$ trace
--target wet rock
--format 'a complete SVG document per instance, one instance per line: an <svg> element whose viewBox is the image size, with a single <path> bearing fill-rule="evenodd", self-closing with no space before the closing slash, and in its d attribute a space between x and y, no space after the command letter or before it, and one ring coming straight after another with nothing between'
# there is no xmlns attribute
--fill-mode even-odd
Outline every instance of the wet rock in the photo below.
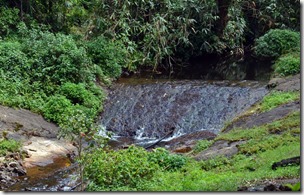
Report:
<svg viewBox="0 0 304 195"><path fill-rule="evenodd" d="M26 175L26 169L22 168L24 167L19 166L17 167L15 167L13 171L13 172L18 174L18 176L21 176Z"/></svg>
<svg viewBox="0 0 304 195"><path fill-rule="evenodd" d="M184 147L188 147L193 148L198 140L205 140L203 139L211 140L215 138L216 136L216 134L206 130L202 131L198 131L180 136L173 139L169 141L165 141L161 142L157 145L162 146L163 146L172 151L176 150L181 147L186 148Z"/></svg>
<svg viewBox="0 0 304 195"><path fill-rule="evenodd" d="M17 153L10 153L5 156L6 159L13 159L18 161L18 160L22 159L22 157L19 152L15 152Z"/></svg>
<svg viewBox="0 0 304 195"><path fill-rule="evenodd" d="M300 178L296 178L292 179L276 179L260 181L258 183L254 183L250 184L247 186L242 186L238 187L237 191L244 191L255 192L260 191L258 192L265 191L291 191L291 189L287 186L284 184L294 184L300 181Z"/></svg>
<svg viewBox="0 0 304 195"><path fill-rule="evenodd" d="M272 164L272 169L275 170L278 168L276 167L283 167L293 165L300 165L300 160L301 160L300 156L295 156L297 157L287 158L289 159L284 159L279 162L276 162Z"/></svg>
<svg viewBox="0 0 304 195"><path fill-rule="evenodd" d="M296 74L298 75L291 76L284 78L274 78L270 80L267 86L268 88L273 89L280 91L286 91L284 92L293 91L300 91L300 86L301 88L300 81L300 74Z"/></svg>
<svg viewBox="0 0 304 195"><path fill-rule="evenodd" d="M30 158L31 156L31 154L26 150L22 150L21 152L23 157L24 156L26 158Z"/></svg>
<svg viewBox="0 0 304 195"><path fill-rule="evenodd" d="M16 162L10 162L9 164L9 168L10 167L14 168L18 166L18 163Z"/></svg>
<svg viewBox="0 0 304 195"><path fill-rule="evenodd" d="M276 191L277 187L273 184L270 184L264 187L264 191Z"/></svg>
<svg viewBox="0 0 304 195"><path fill-rule="evenodd" d="M251 81L230 83L228 82L211 82L198 80L196 81L179 81L157 82L149 84L144 84L140 83L135 85L115 84L109 96L104 108L105 111L100 118L100 122L108 131L112 131L115 135L125 137L133 137L137 139L147 138L152 139L159 139L168 133L172 127L175 127L174 135L189 134L198 131L207 129L216 134L223 126L225 121L230 120L247 108L261 99L268 91L263 83L258 84L254 81L254 86L250 86Z"/></svg>
<svg viewBox="0 0 304 195"><path fill-rule="evenodd" d="M186 153L191 151L193 149L191 147L187 146L185 147L180 147L174 150L173 152L178 153Z"/></svg>
<svg viewBox="0 0 304 195"><path fill-rule="evenodd" d="M241 117L228 126L223 131L223 132L227 132L235 128L240 128L247 129L251 128L255 126L259 126L265 124L270 123L276 120L278 120L286 116L292 112L299 110L300 110L300 106L301 106L299 101L294 101L277 107L269 111L258 114L254 114L249 116Z"/></svg>
<svg viewBox="0 0 304 195"><path fill-rule="evenodd" d="M0 106L0 133L7 130L8 134L7 137L21 141L28 142L28 138L32 136L41 136L51 138L56 138L59 128L54 124L46 121L42 116L29 111L24 109L15 109L3 106Z"/></svg>
<svg viewBox="0 0 304 195"><path fill-rule="evenodd" d="M234 155L238 153L238 145L245 143L245 141L238 141L229 143L228 141L224 140L219 140L215 142L209 147L209 148L201 152L195 156L194 155L194 159L199 161L201 160L205 160L219 156L223 156L229 158Z"/></svg>

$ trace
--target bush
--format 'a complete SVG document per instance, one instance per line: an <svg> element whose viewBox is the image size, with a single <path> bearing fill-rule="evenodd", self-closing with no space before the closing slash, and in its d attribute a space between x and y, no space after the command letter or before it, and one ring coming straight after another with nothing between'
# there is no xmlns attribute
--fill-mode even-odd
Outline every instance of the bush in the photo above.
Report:
<svg viewBox="0 0 304 195"><path fill-rule="evenodd" d="M91 63L86 51L83 47L78 47L72 37L60 33L56 34L49 32L45 32L38 29L33 29L35 30L30 30L24 35L25 37L22 44L23 48L23 52L26 53L31 65L30 70L31 75L33 81L40 81L45 83L48 82L59 85L66 82L72 82L76 83L81 82L86 82L94 79L90 72L91 67Z"/></svg>
<svg viewBox="0 0 304 195"><path fill-rule="evenodd" d="M208 148L213 142L208 140L199 140L196 144L194 148L194 153L198 153Z"/></svg>
<svg viewBox="0 0 304 195"><path fill-rule="evenodd" d="M28 65L28 61L26 55L21 50L21 46L19 42L15 41L0 41L0 61L1 67L0 67L5 73L10 75L12 77L20 76L26 74Z"/></svg>
<svg viewBox="0 0 304 195"><path fill-rule="evenodd" d="M158 148L150 152L147 151L141 147L131 146L127 150L110 151L100 150L86 156L88 160L86 165L85 172L86 177L91 181L88 188L89 191L131 191L140 190L145 187L143 184L153 180L155 175L159 171L176 171L184 166L188 162L186 157L180 155L170 154L165 148Z"/></svg>
<svg viewBox="0 0 304 195"><path fill-rule="evenodd" d="M72 103L64 96L56 94L56 95L50 97L44 106L43 111L44 117L54 122L59 123L63 120L65 115L70 111L72 107Z"/></svg>
<svg viewBox="0 0 304 195"><path fill-rule="evenodd" d="M102 92L102 90L95 85L93 84L85 86L87 85L83 83L74 84L76 83L69 83L69 82L62 85L59 90L59 93L63 95L72 102L75 106L84 111L88 115L94 118L101 110L102 108L102 104L105 96Z"/></svg>
<svg viewBox="0 0 304 195"><path fill-rule="evenodd" d="M289 53L285 55L283 55L277 60L276 61L274 65L274 73L280 76L286 77L284 76L294 75L300 73L301 69L300 54L299 52L292 52L294 53Z"/></svg>
<svg viewBox="0 0 304 195"><path fill-rule="evenodd" d="M21 143L16 141L12 139L4 139L0 140L0 156L4 156L5 155L9 152L16 152L20 149L21 145Z"/></svg>
<svg viewBox="0 0 304 195"><path fill-rule="evenodd" d="M149 162L148 153L145 149L138 147L132 146L125 150L112 151L108 152L104 150L99 150L87 155L88 162L85 168L85 175L91 182L87 190L90 191L106 191L104 190L112 191L118 189L118 188L127 190L131 188L132 189L136 189L137 185L143 180L148 180L152 178L154 174L159 168L157 164L150 161Z"/></svg>
<svg viewBox="0 0 304 195"><path fill-rule="evenodd" d="M93 94L86 89L84 83L79 83L77 84L68 82L68 83L63 84L60 88L60 93L66 97L68 99L74 104L78 104L83 105L90 107L94 107L94 104L96 104L96 99Z"/></svg>
<svg viewBox="0 0 304 195"><path fill-rule="evenodd" d="M122 67L126 66L126 50L123 45L119 42L117 41L115 42L108 40L102 36L99 37L87 43L87 46L88 52L93 62L100 68L96 68L96 72L97 76L101 77L105 76L113 78L117 78L121 75L122 69Z"/></svg>
<svg viewBox="0 0 304 195"><path fill-rule="evenodd" d="M13 9L7 8L3 6L1 6L0 9L0 27L1 25L0 32L0 36L6 36L12 33L13 32L15 32L17 24L21 21L20 20L18 14L19 14L19 10L15 8Z"/></svg>
<svg viewBox="0 0 304 195"><path fill-rule="evenodd" d="M289 30L273 29L267 32L267 33L256 40L255 50L255 54L260 57L275 59L291 50L298 50L300 47L300 33Z"/></svg>
<svg viewBox="0 0 304 195"><path fill-rule="evenodd" d="M162 148L158 148L153 151L154 152L149 153L149 157L148 158L150 162L156 163L162 168L165 170L169 171L173 171L182 168L186 163L186 157L180 155L174 154L169 154L169 153L166 149Z"/></svg>

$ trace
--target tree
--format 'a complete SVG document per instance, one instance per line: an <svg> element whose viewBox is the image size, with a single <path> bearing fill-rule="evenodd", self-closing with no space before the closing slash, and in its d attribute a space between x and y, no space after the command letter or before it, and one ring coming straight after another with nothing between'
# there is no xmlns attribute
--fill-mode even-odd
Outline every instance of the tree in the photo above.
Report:
<svg viewBox="0 0 304 195"><path fill-rule="evenodd" d="M61 130L59 134L59 138L63 137L67 138L72 141L73 141L74 145L77 149L77 160L79 164L79 173L81 184L81 191L83 191L84 175L84 170L86 162L85 152L89 152L91 150L95 147L104 147L108 139L97 134L98 132L98 127L91 118L87 117L85 113L81 110L72 111L71 114L65 118L66 122L62 123L63 125L60 126Z"/></svg>

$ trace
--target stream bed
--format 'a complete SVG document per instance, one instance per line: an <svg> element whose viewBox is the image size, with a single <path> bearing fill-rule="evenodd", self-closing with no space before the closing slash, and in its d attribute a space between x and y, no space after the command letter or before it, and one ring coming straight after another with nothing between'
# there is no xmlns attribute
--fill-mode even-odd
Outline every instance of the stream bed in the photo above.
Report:
<svg viewBox="0 0 304 195"><path fill-rule="evenodd" d="M189 134L194 138L205 133L207 135L217 135L226 122L240 114L265 96L268 92L265 83L254 81L238 81L236 82L226 81L179 80L175 81L164 80L140 79L129 78L131 79L120 79L108 89L108 97L104 107L104 111L99 117L100 131L101 135L109 131L113 135L109 143L114 149L126 145L134 144L143 146L152 143L172 131L172 135L168 136L164 141L177 140L176 138L182 137ZM77 190L77 178L76 163L72 164L65 156L61 158L55 159L53 163L44 167L35 167L27 169L27 175L19 178L19 182L5 191L72 191Z"/></svg>

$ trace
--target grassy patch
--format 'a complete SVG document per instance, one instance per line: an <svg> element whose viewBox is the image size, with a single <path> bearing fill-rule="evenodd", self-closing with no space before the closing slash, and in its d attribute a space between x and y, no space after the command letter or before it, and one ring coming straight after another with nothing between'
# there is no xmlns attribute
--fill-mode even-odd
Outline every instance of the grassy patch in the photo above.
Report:
<svg viewBox="0 0 304 195"><path fill-rule="evenodd" d="M287 92L273 91L267 95L263 98L261 102L254 105L243 113L237 117L230 121L226 122L224 126L221 130L221 132L225 132L226 129L230 127L233 123L239 120L246 120L246 118L254 114L268 111L281 105L290 102L301 99L300 98L300 93L298 92Z"/></svg>
<svg viewBox="0 0 304 195"><path fill-rule="evenodd" d="M208 140L199 140L196 144L193 150L193 153L198 153L208 148L213 142L214 141Z"/></svg>
<svg viewBox="0 0 304 195"><path fill-rule="evenodd" d="M273 91L268 95L264 97L259 107L260 111L263 112L268 111L278 106L295 100L300 99L300 93L298 92L285 92Z"/></svg>
<svg viewBox="0 0 304 195"><path fill-rule="evenodd" d="M222 157L199 162L191 161L183 168L175 172L158 172L154 179L142 185L144 191L236 191L239 186L254 183L259 180L281 178L300 177L300 166L289 166L275 170L271 170L272 163L283 159L292 157L300 154L300 147L299 143L291 143L293 144L283 145L278 147L274 150L270 150L262 152L250 156L239 154L230 159Z"/></svg>
<svg viewBox="0 0 304 195"><path fill-rule="evenodd" d="M21 147L21 143L16 141L12 139L3 139L1 140L0 141L0 156L4 156L8 153L11 152L15 152L19 151L20 147Z"/></svg>

